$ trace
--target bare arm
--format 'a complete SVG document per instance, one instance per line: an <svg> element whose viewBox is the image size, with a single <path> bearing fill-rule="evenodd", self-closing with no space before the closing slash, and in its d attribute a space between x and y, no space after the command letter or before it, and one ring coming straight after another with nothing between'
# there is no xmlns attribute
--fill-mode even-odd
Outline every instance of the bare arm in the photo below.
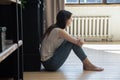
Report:
<svg viewBox="0 0 120 80"><path fill-rule="evenodd" d="M73 37L66 33L64 30L60 29L59 34L61 39L62 38L63 38L68 41L79 46L82 46L84 42L79 39Z"/></svg>

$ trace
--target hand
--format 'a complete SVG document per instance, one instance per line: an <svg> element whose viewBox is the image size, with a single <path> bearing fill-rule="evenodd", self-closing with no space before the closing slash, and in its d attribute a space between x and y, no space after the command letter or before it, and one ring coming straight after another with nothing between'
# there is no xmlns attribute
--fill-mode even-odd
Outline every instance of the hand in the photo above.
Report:
<svg viewBox="0 0 120 80"><path fill-rule="evenodd" d="M84 42L83 40L80 40L80 43L79 43L81 47L83 46Z"/></svg>
<svg viewBox="0 0 120 80"><path fill-rule="evenodd" d="M78 39L78 45L82 47L84 43L84 41L80 39Z"/></svg>

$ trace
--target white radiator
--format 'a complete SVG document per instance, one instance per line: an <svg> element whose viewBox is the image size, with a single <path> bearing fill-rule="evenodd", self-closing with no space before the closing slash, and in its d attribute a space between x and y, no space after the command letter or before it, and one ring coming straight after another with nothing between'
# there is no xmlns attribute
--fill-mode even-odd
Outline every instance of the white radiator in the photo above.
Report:
<svg viewBox="0 0 120 80"><path fill-rule="evenodd" d="M81 37L85 39L86 40L94 41L95 40L102 40L111 41L112 39L110 35L110 26L109 21L110 23L109 18L109 16L73 16L73 21L70 28L69 26L66 30L67 32L73 36L77 37Z"/></svg>

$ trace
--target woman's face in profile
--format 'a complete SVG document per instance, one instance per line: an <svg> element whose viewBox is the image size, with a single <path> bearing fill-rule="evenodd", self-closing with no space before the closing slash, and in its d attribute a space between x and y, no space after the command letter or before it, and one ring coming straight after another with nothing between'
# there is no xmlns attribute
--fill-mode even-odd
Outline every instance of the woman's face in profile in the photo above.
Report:
<svg viewBox="0 0 120 80"><path fill-rule="evenodd" d="M66 25L69 26L71 25L72 21L72 15L67 21Z"/></svg>

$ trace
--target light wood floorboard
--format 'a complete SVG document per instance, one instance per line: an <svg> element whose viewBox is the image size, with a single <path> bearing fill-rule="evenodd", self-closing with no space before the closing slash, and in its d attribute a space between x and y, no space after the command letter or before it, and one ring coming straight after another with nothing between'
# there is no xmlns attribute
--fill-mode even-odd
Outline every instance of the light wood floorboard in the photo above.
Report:
<svg viewBox="0 0 120 80"><path fill-rule="evenodd" d="M90 48L90 46L89 44L85 44L85 46L83 48L86 53L93 64L103 67L104 67L105 70L101 72L91 71L84 71L82 65L81 61L77 58L73 51L71 51L71 53L69 57L62 67L57 71L55 72L49 72L42 70L44 71L38 72L24 72L24 80L120 80L120 54L119 52L117 53L113 53L112 54L111 49L112 51L116 51L116 50L117 49L113 50L114 46L109 49L105 50L107 49L100 49L101 48L103 47L101 46L98 48L99 47L96 47L101 50L97 50L94 48ZM108 45L108 49L110 45L110 44L105 44ZM120 51L120 48L118 48L117 51L118 51ZM94 44L95 45L91 45L92 47L96 45ZM120 44L116 44L116 45L120 45ZM106 45L105 47L107 47Z"/></svg>

